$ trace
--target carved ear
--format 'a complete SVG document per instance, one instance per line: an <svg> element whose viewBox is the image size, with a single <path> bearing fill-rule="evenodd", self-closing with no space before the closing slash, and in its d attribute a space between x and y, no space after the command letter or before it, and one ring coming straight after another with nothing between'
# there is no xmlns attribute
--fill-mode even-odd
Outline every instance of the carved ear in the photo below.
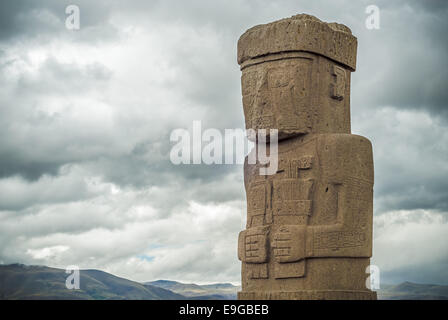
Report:
<svg viewBox="0 0 448 320"><path fill-rule="evenodd" d="M334 75L335 79L333 84L332 85L332 89L331 96L332 98L340 101L344 99L346 82L346 71L342 68L338 66L334 65L332 74Z"/></svg>

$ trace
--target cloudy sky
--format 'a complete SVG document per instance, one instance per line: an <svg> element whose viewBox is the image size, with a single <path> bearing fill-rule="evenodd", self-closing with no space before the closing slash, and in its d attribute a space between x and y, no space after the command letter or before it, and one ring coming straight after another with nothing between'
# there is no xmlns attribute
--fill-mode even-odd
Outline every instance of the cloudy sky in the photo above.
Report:
<svg viewBox="0 0 448 320"><path fill-rule="evenodd" d="M190 128L194 120L201 120L203 128L244 128L239 69L236 60L236 46L239 36L250 27L300 13L309 13L329 22L335 21L346 24L359 39L357 71L352 76L352 132L369 138L373 142L375 167L374 263L380 267L383 282L409 281L448 284L448 59L448 1L318 1L314 0L214 1L117 1L29 1L7 0L0 2L0 263L40 264L64 268L69 265L100 269L138 281L165 279L198 282L240 282L240 264L236 257L237 236L245 222L245 198L241 165L174 165L169 161L171 131L177 128ZM67 30L65 7L74 3L80 7L80 30ZM380 8L380 30L367 30L365 8L372 3Z"/></svg>

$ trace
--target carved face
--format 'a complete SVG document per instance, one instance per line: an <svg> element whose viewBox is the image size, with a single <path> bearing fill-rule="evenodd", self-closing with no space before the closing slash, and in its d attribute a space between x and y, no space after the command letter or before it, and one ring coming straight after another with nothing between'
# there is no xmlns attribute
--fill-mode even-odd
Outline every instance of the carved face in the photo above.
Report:
<svg viewBox="0 0 448 320"><path fill-rule="evenodd" d="M278 129L280 136L296 134L301 134L309 132L311 125L310 121L311 111L310 104L311 66L312 60L307 58L296 58L265 62L247 67L243 70L242 81L243 104L247 129Z"/></svg>
<svg viewBox="0 0 448 320"><path fill-rule="evenodd" d="M242 77L242 85L243 103L246 125L246 129L278 129L279 139L291 136L309 133L350 133L350 72L333 61L313 54L302 53L287 53L263 57L250 61L243 66Z"/></svg>

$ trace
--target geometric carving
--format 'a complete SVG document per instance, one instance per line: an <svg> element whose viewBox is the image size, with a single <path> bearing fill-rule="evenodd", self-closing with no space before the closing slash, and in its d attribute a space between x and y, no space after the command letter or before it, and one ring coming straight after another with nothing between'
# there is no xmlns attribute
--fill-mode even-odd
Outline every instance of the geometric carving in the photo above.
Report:
<svg viewBox="0 0 448 320"><path fill-rule="evenodd" d="M314 241L314 249L331 249L336 251L342 248L347 248L351 247L364 246L366 243L366 236L364 232L348 231L335 231L331 232L324 232L315 234Z"/></svg>
<svg viewBox="0 0 448 320"><path fill-rule="evenodd" d="M312 118L307 116L309 106L311 97L310 92L312 84L312 77L311 79L313 59L305 55L299 55L291 59L278 62L278 66L274 68L264 68L256 64L252 65L249 71L243 73L242 80L243 106L246 124L246 129L279 129L280 137L288 136L288 131L296 131L307 132L311 126Z"/></svg>
<svg viewBox="0 0 448 320"><path fill-rule="evenodd" d="M302 158L296 160L292 160L292 164L293 166L298 168L299 169L310 169L312 166L313 157L309 155L308 155L301 157Z"/></svg>
<svg viewBox="0 0 448 320"><path fill-rule="evenodd" d="M314 182L312 179L305 180L299 179L283 179L279 180L273 180L273 201L281 202L287 200L309 200L311 195Z"/></svg>
<svg viewBox="0 0 448 320"><path fill-rule="evenodd" d="M266 184L263 180L263 182L253 183L249 189L247 195L247 208L248 216L247 220L248 224L248 227L252 226L263 225L264 216L266 211Z"/></svg>
<svg viewBox="0 0 448 320"><path fill-rule="evenodd" d="M312 166L313 156L307 155L303 156L298 159L294 159L288 160L285 159L280 162L278 168L279 166L277 173L282 173L284 172L285 177L290 178L298 178L299 176L299 170L310 169Z"/></svg>
<svg viewBox="0 0 448 320"><path fill-rule="evenodd" d="M262 264L249 264L246 266L247 270L248 276L251 279L266 279L269 277L268 270L268 264L264 263Z"/></svg>
<svg viewBox="0 0 448 320"><path fill-rule="evenodd" d="M261 184L255 185L254 185L249 189L248 204L248 209L252 216L253 215L265 214L266 202L266 188L264 183Z"/></svg>
<svg viewBox="0 0 448 320"><path fill-rule="evenodd" d="M282 201L273 201L273 214L276 215L307 215L307 216L311 215L311 206L312 200L284 200Z"/></svg>
<svg viewBox="0 0 448 320"><path fill-rule="evenodd" d="M274 277L277 279L298 278L306 276L305 275L306 261L299 261L301 262L289 263L275 263L274 268Z"/></svg>

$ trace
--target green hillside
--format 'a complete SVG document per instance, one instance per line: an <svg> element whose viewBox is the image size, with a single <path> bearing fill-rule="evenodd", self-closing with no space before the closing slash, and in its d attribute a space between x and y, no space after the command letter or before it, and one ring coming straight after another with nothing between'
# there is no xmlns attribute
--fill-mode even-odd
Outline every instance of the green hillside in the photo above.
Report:
<svg viewBox="0 0 448 320"><path fill-rule="evenodd" d="M128 299L151 300L173 300L184 299L185 297L168 290L150 285L146 285L115 276L105 272L97 270L80 270L80 290L70 290L66 288L65 283L68 274L62 269L51 268L43 266L28 266L17 264L12 265L0 265L0 299L83 299L94 300L117 299L124 300Z"/></svg>

